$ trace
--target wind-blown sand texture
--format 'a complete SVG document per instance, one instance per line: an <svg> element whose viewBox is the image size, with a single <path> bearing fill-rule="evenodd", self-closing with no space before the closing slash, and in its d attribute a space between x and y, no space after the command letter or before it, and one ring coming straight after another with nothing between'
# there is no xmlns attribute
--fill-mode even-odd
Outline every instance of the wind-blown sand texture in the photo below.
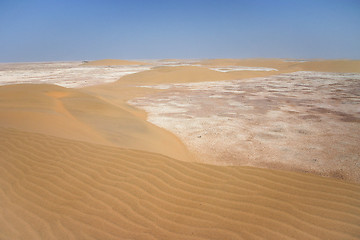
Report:
<svg viewBox="0 0 360 240"><path fill-rule="evenodd" d="M207 65L195 60L144 61L145 65L121 66L80 66L81 62L71 63L48 63L0 64L0 85L0 105L0 239L220 239L360 239L360 184L308 174L241 166L215 166L212 157L201 158L202 164L188 149L174 134L150 123L152 114L126 104L129 100L144 106L159 107L152 102L138 102L134 98L152 99L157 96L166 116L172 117L189 106L178 104L182 100L192 99L198 108L205 102L216 111L210 114L222 114L219 108L233 104L237 111L243 111L245 106L254 106L242 113L259 120L264 112L270 112L271 121L253 127L261 132L274 130L271 136L260 134L260 140L278 147L297 147L299 137L309 136L303 128L292 130L297 123L288 118L292 110L296 116L313 115L317 118L297 118L316 138L309 142L318 148L316 139L329 140L334 132L342 130L341 145L335 140L330 150L324 144L324 151L329 150L328 156L349 153L349 146L353 145L353 153L357 153L358 129L358 80L355 74L291 73L303 69L298 67L306 61L256 60L219 60ZM204 112L195 108L185 114L194 115L193 122L200 121ZM348 163L359 163L359 157L347 155L353 158L338 163L347 171ZM350 71L347 64L331 62L331 69ZM225 141L231 142L245 132L229 131ZM160 98L173 93L173 102L164 104ZM322 62L303 66L323 68ZM209 141L207 137L196 135L196 140ZM277 121L281 121L279 128L269 128ZM317 135L323 129L332 127L327 133ZM239 98L228 102L235 92ZM214 85L218 92L210 98ZM309 102L307 98L321 100L320 102ZM301 156L293 156L296 161L301 162ZM307 104L314 104L310 113ZM306 155L307 148L298 153ZM230 130L224 122L224 131ZM115 82L117 73L122 77ZM220 98L215 97L219 94L226 94ZM288 138L273 138L274 135ZM311 154L319 151L316 147ZM253 152L262 150L256 147ZM138 73L125 75L132 71ZM230 148L229 153L237 151Z"/></svg>
<svg viewBox="0 0 360 240"><path fill-rule="evenodd" d="M309 175L257 169L246 167L224 167L181 162L153 153L103 146L9 129L0 128L0 179L1 183L0 194L1 209L0 222L0 239L178 239L344 239L357 239L360 235L360 186Z"/></svg>

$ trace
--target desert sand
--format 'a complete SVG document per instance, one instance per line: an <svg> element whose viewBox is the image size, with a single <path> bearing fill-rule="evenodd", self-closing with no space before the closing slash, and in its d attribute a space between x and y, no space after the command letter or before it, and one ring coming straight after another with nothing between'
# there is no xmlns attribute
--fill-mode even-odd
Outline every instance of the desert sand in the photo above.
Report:
<svg viewBox="0 0 360 240"><path fill-rule="evenodd" d="M304 60L278 59L210 59L197 62L197 64L208 66L238 66L261 67L269 67L276 68L280 70L293 71L309 71L332 72L345 72L349 73L354 72L360 73L360 60L348 60L344 59L336 60L320 60L322 59Z"/></svg>
<svg viewBox="0 0 360 240"><path fill-rule="evenodd" d="M22 84L5 86L0 88L0 101L1 107L0 111L1 121L1 126L5 127L46 134L59 137L107 145L144 150L149 151L154 151L181 160L189 160L190 158L187 153L186 149L181 142L170 133L156 126L149 123L144 119L138 117L136 108L134 110L124 104L115 106L97 97L82 92L53 85L37 84ZM167 144L166 148L163 146Z"/></svg>
<svg viewBox="0 0 360 240"><path fill-rule="evenodd" d="M358 143L359 139L359 88L358 61L290 61L279 59L263 59L247 60L222 59L218 60L186 60L144 61L145 69L136 69L136 73L123 75L117 80L113 78L128 62L116 61L120 65L102 73L113 77L83 79L81 71L90 72L78 62L69 67L55 67L60 72L48 77L41 76L40 71L48 71L42 66L34 79L26 80L26 73L30 77L34 70L15 66L21 72L6 80L1 80L14 71L14 65L1 65L0 92L0 239L358 239L360 235L360 186L354 170L359 167ZM214 144L216 139L229 143L225 149L228 156L238 152L239 146L258 158L226 157L221 145ZM76 84L64 86L61 80L69 70ZM101 75L102 68L112 64L105 60L90 68ZM228 123L217 121L221 113L236 128L230 128ZM311 154L318 155L316 161L306 162ZM192 129L187 124L189 120L195 124ZM284 164L273 164L286 161L288 167L284 168ZM170 127L162 125L160 121L169 123ZM341 169L333 174L323 174ZM234 116L228 113L236 109ZM202 120L209 125L199 124ZM331 163L340 159L344 162ZM248 164L250 160L257 164Z"/></svg>
<svg viewBox="0 0 360 240"><path fill-rule="evenodd" d="M1 239L262 239L356 239L360 232L360 186L310 175L242 167L224 167L182 162L154 153L104 146L10 129L1 128L1 187L0 196L1 202L0 235Z"/></svg>

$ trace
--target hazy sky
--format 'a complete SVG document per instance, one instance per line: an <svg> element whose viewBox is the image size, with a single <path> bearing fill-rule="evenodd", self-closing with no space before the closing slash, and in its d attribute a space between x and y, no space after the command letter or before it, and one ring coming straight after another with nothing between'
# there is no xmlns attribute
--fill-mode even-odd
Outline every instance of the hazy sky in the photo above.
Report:
<svg viewBox="0 0 360 240"><path fill-rule="evenodd" d="M107 58L131 59L170 58L239 58L262 57L299 58L345 58L360 59L360 0L212 0L62 0L0 0L0 62L33 61L88 60Z"/></svg>

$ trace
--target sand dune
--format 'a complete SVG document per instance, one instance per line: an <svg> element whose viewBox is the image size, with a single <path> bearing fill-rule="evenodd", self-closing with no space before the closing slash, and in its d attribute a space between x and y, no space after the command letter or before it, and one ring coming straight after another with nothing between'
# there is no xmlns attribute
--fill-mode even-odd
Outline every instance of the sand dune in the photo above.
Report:
<svg viewBox="0 0 360 240"><path fill-rule="evenodd" d="M171 133L148 122L146 113L127 104L128 100L164 91L156 88L155 84L165 87L171 83L192 83L262 77L300 70L323 69L327 68L345 70L338 62L309 64L279 60L262 60L264 64L248 59L248 66L275 68L280 71L241 71L221 72L208 69L213 66L218 67L223 59L202 66L157 67L150 70L122 77L116 82L79 89L72 89L46 84L19 84L0 87L0 239L195 239L358 239L360 235L360 185L308 174L234 166L217 166L194 163L195 159L181 141ZM244 66L243 60L226 60L225 65ZM114 61L102 60L99 65L112 65ZM264 86L255 84L258 91L264 91ZM164 110L168 109L169 105L164 105ZM114 62L123 65L127 62Z"/></svg>
<svg viewBox="0 0 360 240"><path fill-rule="evenodd" d="M0 185L0 239L207 239L357 239L360 235L360 186L314 176L286 172L263 170L247 167L223 167L181 162L153 153L103 146L15 130L0 128Z"/></svg>
<svg viewBox="0 0 360 240"><path fill-rule="evenodd" d="M83 65L87 65L104 66L127 65L146 65L148 64L143 62L137 61L122 60L116 59L102 59L104 60L100 60L90 61L83 64Z"/></svg>
<svg viewBox="0 0 360 240"><path fill-rule="evenodd" d="M360 60L326 60L320 61L321 60L317 61L306 62L299 64L302 70L309 71L313 71L332 72L348 72L346 73L354 72L359 73L360 71Z"/></svg>
<svg viewBox="0 0 360 240"><path fill-rule="evenodd" d="M128 75L121 78L116 82L113 83L114 85L119 84L143 85L152 84L175 83L184 83L194 82L215 81L228 80L239 79L257 77L269 76L280 73L276 71L243 71L221 72L209 69L205 67L191 66L179 66L177 67L160 67L146 71L141 72L134 74Z"/></svg>
<svg viewBox="0 0 360 240"><path fill-rule="evenodd" d="M207 59L209 60L204 60L197 63L206 66L237 66L258 67L264 67L275 68L281 70L287 69L297 64L298 63L292 62L287 62L281 59Z"/></svg>
<svg viewBox="0 0 360 240"><path fill-rule="evenodd" d="M170 133L149 123L144 119L139 117L140 113L125 104L115 106L101 99L74 89L69 89L54 85L38 84L20 84L0 87L0 126L16 128L21 130L46 134L59 137L78 140L107 145L118 146L156 152L178 159L185 160L191 159L191 157L182 143Z"/></svg>
<svg viewBox="0 0 360 240"><path fill-rule="evenodd" d="M191 66L161 66L145 71L121 77L118 81L111 83L83 88L82 90L92 95L98 96L113 104L122 106L125 102L136 97L142 97L161 90L146 88L139 88L139 86L143 86L159 84L180 83L205 82L210 81L217 81L237 79L242 79L256 77L264 77L282 73L282 71L243 71L221 72L209 69L205 67ZM137 111L139 115L146 119L146 113Z"/></svg>
<svg viewBox="0 0 360 240"><path fill-rule="evenodd" d="M205 66L237 66L260 67L264 67L275 68L279 70L286 71L310 71L333 72L360 72L360 60L319 60L297 61L289 61L285 59L208 59L197 63Z"/></svg>

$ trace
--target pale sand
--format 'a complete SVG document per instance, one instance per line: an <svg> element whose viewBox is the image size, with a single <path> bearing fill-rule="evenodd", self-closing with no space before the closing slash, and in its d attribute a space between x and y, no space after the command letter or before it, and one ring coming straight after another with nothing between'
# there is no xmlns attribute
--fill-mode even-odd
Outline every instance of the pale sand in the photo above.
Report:
<svg viewBox="0 0 360 240"><path fill-rule="evenodd" d="M273 64L249 67L275 68L279 71L242 71L220 72L201 67L188 66L178 67L161 67L123 77L117 82L80 89L68 89L58 86L43 84L38 85L20 84L0 87L0 239L357 239L360 235L360 185L312 175L247 167L217 166L186 162L195 160L181 141L171 133L146 121L147 116L145 112L128 105L126 101L156 93L161 93L165 89L144 88L138 87L146 85L153 87L157 84L185 83L267 77L277 74L292 72L299 68L283 67L283 60L274 60L278 65ZM176 60L173 65L185 65L190 63ZM156 67L162 64L152 63Z"/></svg>

